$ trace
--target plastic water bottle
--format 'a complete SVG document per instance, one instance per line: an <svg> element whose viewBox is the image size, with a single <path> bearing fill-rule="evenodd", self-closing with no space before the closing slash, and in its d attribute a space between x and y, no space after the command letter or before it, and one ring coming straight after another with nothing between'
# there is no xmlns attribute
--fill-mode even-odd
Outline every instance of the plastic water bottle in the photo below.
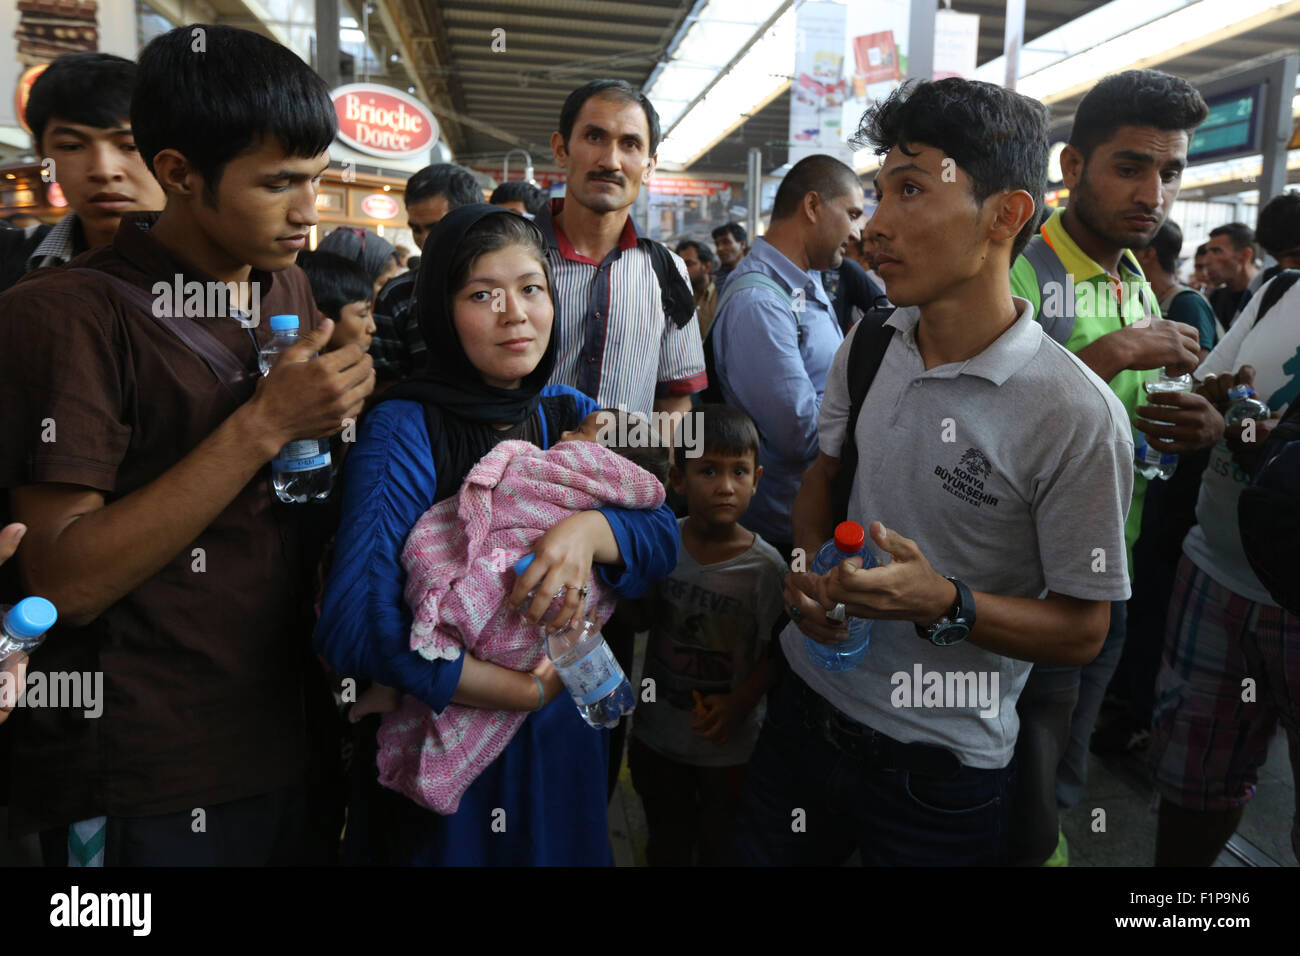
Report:
<svg viewBox="0 0 1300 956"><path fill-rule="evenodd" d="M1135 432L1135 471L1148 479L1169 479L1177 467L1178 456L1161 450L1161 440L1155 439L1152 445L1143 433ZM1188 392L1192 386L1191 375L1170 376L1163 369L1159 377L1143 383L1148 396L1161 392ZM1171 424L1151 419L1154 424Z"/></svg>
<svg viewBox="0 0 1300 956"><path fill-rule="evenodd" d="M810 658L822 668L832 671L846 671L856 668L865 655L868 647L872 622L867 619L848 617L849 640L835 645L823 644L805 637L806 648ZM876 562L870 550L865 547L866 536L863 527L856 522L844 521L836 527L833 538L818 551L811 568L812 572L820 575L826 573L847 558L856 557L861 559L863 569L874 567Z"/></svg>
<svg viewBox="0 0 1300 956"><path fill-rule="evenodd" d="M304 503L312 499L325 499L329 497L333 482L329 438L316 439L302 439L289 442L272 461L272 482L277 498L287 503ZM281 353L297 342L299 329L298 315L274 315L269 320L274 337L259 351L259 365L262 375L266 375Z"/></svg>
<svg viewBox="0 0 1300 956"><path fill-rule="evenodd" d="M556 599L543 617L542 631L547 654L584 720L594 728L614 728L622 716L632 713L635 703L635 695L620 665L594 622L584 619L563 629L553 630L548 625L562 603L561 599ZM522 575L533 561L534 555L528 554L513 565L516 575ZM535 596L535 590L528 595L530 600Z"/></svg>
<svg viewBox="0 0 1300 956"><path fill-rule="evenodd" d="M1271 417L1272 412L1268 405L1256 398L1253 388L1247 385L1237 385L1230 388L1228 394L1230 405L1225 415L1225 423L1228 429L1248 419L1254 419L1256 424Z"/></svg>
<svg viewBox="0 0 1300 956"><path fill-rule="evenodd" d="M47 631L57 620L56 607L43 597L27 597L11 607L0 605L0 665L17 652L23 652L29 655L43 642Z"/></svg>

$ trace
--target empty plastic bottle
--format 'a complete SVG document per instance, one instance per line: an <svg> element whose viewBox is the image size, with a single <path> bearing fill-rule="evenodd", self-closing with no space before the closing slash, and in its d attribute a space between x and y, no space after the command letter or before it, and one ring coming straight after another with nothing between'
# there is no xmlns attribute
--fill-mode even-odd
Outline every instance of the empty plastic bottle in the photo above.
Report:
<svg viewBox="0 0 1300 956"><path fill-rule="evenodd" d="M17 652L23 652L29 655L43 642L47 631L57 620L56 607L43 597L29 597L21 600L11 607L0 605L0 665Z"/></svg>
<svg viewBox="0 0 1300 956"><path fill-rule="evenodd" d="M1135 471L1148 479L1169 479L1177 467L1178 455L1162 451L1159 438L1152 445L1143 433L1135 431ZM1184 392L1191 390L1192 384L1191 375L1170 376L1163 369L1158 377L1144 383L1145 392L1150 395L1160 392ZM1152 419L1147 419L1156 424L1172 424Z"/></svg>
<svg viewBox="0 0 1300 956"><path fill-rule="evenodd" d="M289 442L272 461L272 482L275 493L280 500L289 503L304 503L312 499L325 499L329 497L333 483L329 438L316 439L302 439ZM267 374L280 354L298 341L299 319L297 315L275 315L268 320L274 337L259 352L259 366L263 375Z"/></svg>
<svg viewBox="0 0 1300 956"><path fill-rule="evenodd" d="M822 668L832 671L844 671L856 668L865 655L868 647L872 622L866 619L847 617L849 638L846 642L834 645L823 644L805 637L808 656ZM824 574L847 558L856 557L861 559L863 569L874 567L876 562L870 550L865 547L866 536L863 527L856 522L844 521L836 527L833 538L818 551L811 568L813 573Z"/></svg>
<svg viewBox="0 0 1300 956"><path fill-rule="evenodd" d="M620 665L594 622L582 618L562 629L554 630L548 626L563 600L557 597L544 615L541 629L547 654L584 720L594 728L614 728L622 716L632 713L635 703L635 695ZM521 576L534 560L534 554L527 554L514 564L514 572ZM534 590L527 595L530 600L536 595Z"/></svg>

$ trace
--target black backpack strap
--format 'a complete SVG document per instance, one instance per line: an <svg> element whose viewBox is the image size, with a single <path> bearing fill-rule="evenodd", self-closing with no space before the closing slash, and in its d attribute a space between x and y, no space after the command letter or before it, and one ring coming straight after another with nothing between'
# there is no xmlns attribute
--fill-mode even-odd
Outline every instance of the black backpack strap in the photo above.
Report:
<svg viewBox="0 0 1300 956"><path fill-rule="evenodd" d="M858 323L848 357L847 372L850 405L839 459L840 467L832 486L832 516L836 524L847 519L849 501L858 465L858 451L856 446L855 431L861 408L879 369L896 329L885 322L894 309L874 309Z"/></svg>
<svg viewBox="0 0 1300 956"><path fill-rule="evenodd" d="M1257 326L1264 316L1300 278L1300 270L1287 269L1279 272L1268 282L1263 290L1260 305L1256 315L1255 325Z"/></svg>
<svg viewBox="0 0 1300 956"><path fill-rule="evenodd" d="M241 401L245 399L250 372L238 356L200 324L186 318L158 314L154 307L155 299L143 289L121 278L97 269L76 266L71 271L99 277L113 287L120 296L144 312L155 322L180 340L201 359L223 386Z"/></svg>
<svg viewBox="0 0 1300 956"><path fill-rule="evenodd" d="M642 244L650 254L651 261L659 283L663 308L666 318L679 328L685 327L695 314L695 306L694 295L688 283L681 277L672 258L672 253L662 244L656 241L643 239Z"/></svg>

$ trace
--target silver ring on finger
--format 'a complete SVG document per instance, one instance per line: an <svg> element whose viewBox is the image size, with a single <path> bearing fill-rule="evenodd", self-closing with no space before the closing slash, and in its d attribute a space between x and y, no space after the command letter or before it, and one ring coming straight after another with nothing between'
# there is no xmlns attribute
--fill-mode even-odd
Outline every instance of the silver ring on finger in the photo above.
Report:
<svg viewBox="0 0 1300 956"><path fill-rule="evenodd" d="M846 619L846 608L844 602L838 602L834 608L827 612L827 619L839 623L843 623Z"/></svg>

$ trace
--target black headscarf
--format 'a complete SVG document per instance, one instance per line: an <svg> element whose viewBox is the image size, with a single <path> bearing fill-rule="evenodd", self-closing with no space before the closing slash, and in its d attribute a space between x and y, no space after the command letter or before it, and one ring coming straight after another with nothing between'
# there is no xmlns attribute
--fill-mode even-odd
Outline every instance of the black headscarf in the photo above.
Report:
<svg viewBox="0 0 1300 956"><path fill-rule="evenodd" d="M384 393L380 400L405 399L423 404L437 475L437 502L455 492L472 466L503 437L492 425L519 425L537 412L542 388L548 383L555 363L556 337L554 327L542 359L516 390L488 385L466 354L453 324L450 269L454 254L471 228L490 215L514 216L537 232L538 246L544 249L542 234L531 222L504 208L479 203L458 208L439 220L424 245L414 295L419 326L427 347L427 367ZM554 288L547 287L554 305Z"/></svg>

